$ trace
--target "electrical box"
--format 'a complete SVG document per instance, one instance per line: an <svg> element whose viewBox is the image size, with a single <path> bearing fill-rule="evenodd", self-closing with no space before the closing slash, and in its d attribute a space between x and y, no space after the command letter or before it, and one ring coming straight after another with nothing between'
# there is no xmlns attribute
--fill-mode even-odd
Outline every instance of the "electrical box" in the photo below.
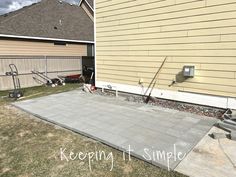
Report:
<svg viewBox="0 0 236 177"><path fill-rule="evenodd" d="M195 66L184 66L183 69L183 76L186 77L194 77L195 70Z"/></svg>

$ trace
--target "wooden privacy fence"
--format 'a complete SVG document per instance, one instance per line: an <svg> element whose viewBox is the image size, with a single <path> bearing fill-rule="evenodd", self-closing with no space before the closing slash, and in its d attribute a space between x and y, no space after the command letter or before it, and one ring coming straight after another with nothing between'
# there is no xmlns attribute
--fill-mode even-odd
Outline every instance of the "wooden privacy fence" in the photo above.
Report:
<svg viewBox="0 0 236 177"><path fill-rule="evenodd" d="M57 75L61 75L80 74L82 73L82 57L80 56L0 56L0 90L5 90L10 89L14 86L13 85L11 77L5 75L5 73L9 71L9 64L15 64L17 67L19 72L19 76L21 83L22 87L30 87L40 85L33 79L33 75L31 72L32 70L36 70L40 72L44 72L47 76L53 78L53 77L57 77Z"/></svg>

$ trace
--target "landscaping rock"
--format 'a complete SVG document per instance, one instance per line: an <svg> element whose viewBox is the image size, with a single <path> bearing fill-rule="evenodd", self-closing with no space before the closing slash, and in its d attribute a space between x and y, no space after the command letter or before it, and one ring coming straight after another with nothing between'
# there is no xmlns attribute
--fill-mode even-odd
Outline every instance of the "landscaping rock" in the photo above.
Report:
<svg viewBox="0 0 236 177"><path fill-rule="evenodd" d="M186 103L170 100L161 99L157 98L151 98L148 104L153 105L160 106L166 108L173 109L186 112L192 113L203 116L219 118L220 120L224 114L226 110L224 109L216 108L205 106ZM125 93L124 95L123 93L118 95L125 98L126 101L140 103L145 103L146 97L141 96L139 95L129 94ZM96 92L97 94L107 96L115 96L115 92L111 90L105 90L105 92L102 92L99 88Z"/></svg>

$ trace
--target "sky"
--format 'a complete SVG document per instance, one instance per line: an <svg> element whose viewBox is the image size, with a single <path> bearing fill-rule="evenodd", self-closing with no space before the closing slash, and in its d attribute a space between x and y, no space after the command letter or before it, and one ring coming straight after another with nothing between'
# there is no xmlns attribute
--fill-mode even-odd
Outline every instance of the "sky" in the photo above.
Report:
<svg viewBox="0 0 236 177"><path fill-rule="evenodd" d="M40 1L41 0L0 0L0 14L4 14L8 12L14 11L21 8L25 6L27 6ZM80 1L78 0L63 0L66 1L70 3L77 3Z"/></svg>

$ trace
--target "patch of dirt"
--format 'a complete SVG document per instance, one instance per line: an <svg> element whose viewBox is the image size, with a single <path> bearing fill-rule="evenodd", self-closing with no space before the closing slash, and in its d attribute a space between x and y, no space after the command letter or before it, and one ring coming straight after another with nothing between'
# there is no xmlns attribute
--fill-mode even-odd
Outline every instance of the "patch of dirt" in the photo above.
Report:
<svg viewBox="0 0 236 177"><path fill-rule="evenodd" d="M24 175L20 175L17 177L31 177L33 175L26 174L22 174Z"/></svg>
<svg viewBox="0 0 236 177"><path fill-rule="evenodd" d="M2 173L6 173L6 172L10 171L10 168L3 168L2 171Z"/></svg>
<svg viewBox="0 0 236 177"><path fill-rule="evenodd" d="M133 172L133 169L131 165L129 164L128 164L124 166L124 172L125 174L129 174Z"/></svg>
<svg viewBox="0 0 236 177"><path fill-rule="evenodd" d="M47 137L49 138L54 137L54 134L50 133L47 133L46 136Z"/></svg>
<svg viewBox="0 0 236 177"><path fill-rule="evenodd" d="M6 140L5 141L9 139L9 137L5 136L0 136L0 140L2 141Z"/></svg>
<svg viewBox="0 0 236 177"><path fill-rule="evenodd" d="M23 130L20 130L20 133L19 131L18 136L23 137L27 135L31 134L31 131L25 130L27 131Z"/></svg>
<svg viewBox="0 0 236 177"><path fill-rule="evenodd" d="M195 149L194 147L193 152L201 154L205 154L214 155L212 156L216 155L208 151L196 148Z"/></svg>

